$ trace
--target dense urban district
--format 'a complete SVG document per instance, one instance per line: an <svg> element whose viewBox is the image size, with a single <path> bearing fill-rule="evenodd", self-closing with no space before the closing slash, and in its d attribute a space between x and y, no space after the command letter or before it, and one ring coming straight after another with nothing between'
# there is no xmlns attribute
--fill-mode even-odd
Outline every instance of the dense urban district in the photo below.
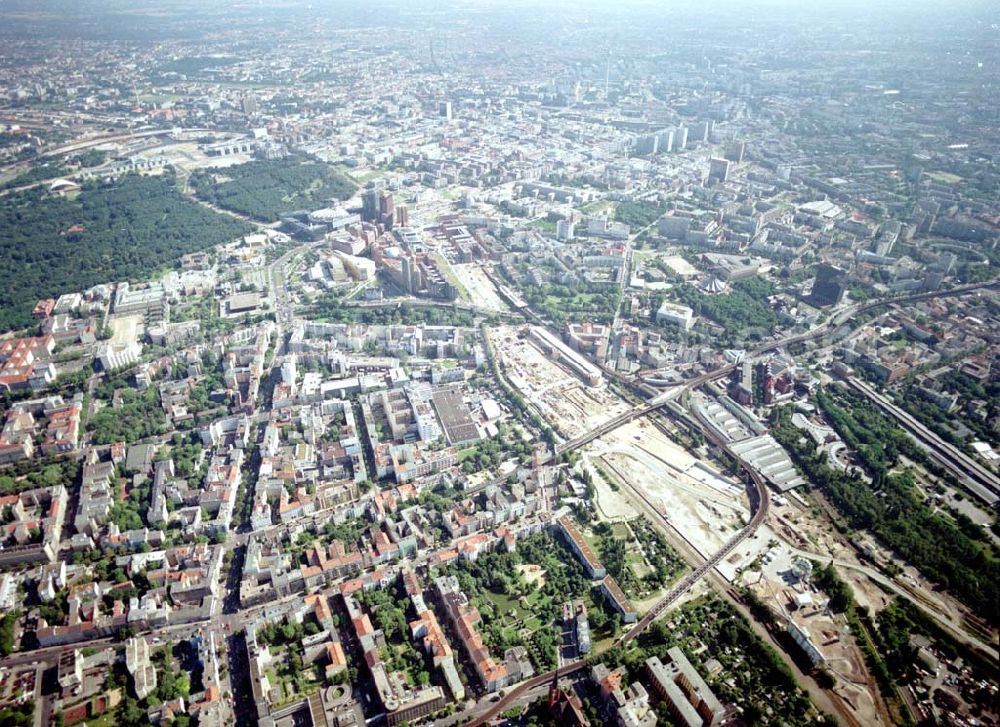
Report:
<svg viewBox="0 0 1000 727"><path fill-rule="evenodd" d="M0 4L0 698L0 726L341 727L372 725L783 725L997 725L1000 558L1000 35L996 5L870 6L588 4L87 2Z"/></svg>

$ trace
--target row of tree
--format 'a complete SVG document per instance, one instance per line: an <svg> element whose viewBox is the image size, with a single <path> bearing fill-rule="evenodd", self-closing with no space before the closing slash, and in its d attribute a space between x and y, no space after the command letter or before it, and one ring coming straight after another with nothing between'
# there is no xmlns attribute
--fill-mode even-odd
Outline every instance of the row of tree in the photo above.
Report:
<svg viewBox="0 0 1000 727"><path fill-rule="evenodd" d="M365 307L344 305L340 297L335 292L318 296L309 306L309 316L314 319L338 323L362 323L368 325L445 325L463 327L472 327L475 322L474 314L462 310L430 305L426 306L414 305L404 302L394 306Z"/></svg>

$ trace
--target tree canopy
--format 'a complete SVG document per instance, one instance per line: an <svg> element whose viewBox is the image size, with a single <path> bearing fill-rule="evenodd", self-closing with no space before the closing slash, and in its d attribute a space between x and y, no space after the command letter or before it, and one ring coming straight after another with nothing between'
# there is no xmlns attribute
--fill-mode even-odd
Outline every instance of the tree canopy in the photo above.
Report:
<svg viewBox="0 0 1000 727"><path fill-rule="evenodd" d="M331 199L347 200L357 188L351 180L324 163L299 156L290 156L282 159L254 161L225 168L220 173L223 178L219 179L210 171L198 172L191 177L191 182L198 195L216 205L265 222L276 221L284 214L301 209L315 209L324 205Z"/></svg>
<svg viewBox="0 0 1000 727"><path fill-rule="evenodd" d="M75 199L54 197L37 188L0 198L0 256L5 262L0 291L0 331L31 324L30 312L38 299L81 290L106 282L143 278L178 259L181 255L215 246L250 231L250 226L185 199L175 188L171 173L155 177L129 175L110 182L93 182L86 184Z"/></svg>

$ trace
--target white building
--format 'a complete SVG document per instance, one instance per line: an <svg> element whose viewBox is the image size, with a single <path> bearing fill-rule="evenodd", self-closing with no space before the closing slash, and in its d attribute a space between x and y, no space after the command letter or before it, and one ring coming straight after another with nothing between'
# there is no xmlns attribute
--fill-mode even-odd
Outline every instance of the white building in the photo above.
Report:
<svg viewBox="0 0 1000 727"><path fill-rule="evenodd" d="M297 378L297 362L295 354L291 354L281 365L281 373L282 383L286 384L294 388Z"/></svg>
<svg viewBox="0 0 1000 727"><path fill-rule="evenodd" d="M353 255L340 251L334 251L334 256L339 259L347 273L354 279L360 281L365 281L373 279L376 274L376 265L374 261L368 258Z"/></svg>
<svg viewBox="0 0 1000 727"><path fill-rule="evenodd" d="M157 678L155 666L151 662L148 644L144 637L134 637L126 642L126 666L134 681L136 695L140 700L145 698L157 688Z"/></svg>
<svg viewBox="0 0 1000 727"><path fill-rule="evenodd" d="M689 307L664 301L656 313L656 319L657 323L665 323L675 325L686 331L691 329L694 321L694 315L693 310Z"/></svg>
<svg viewBox="0 0 1000 727"><path fill-rule="evenodd" d="M575 234L575 224L569 220L559 220L557 223L557 239L564 241L572 239Z"/></svg>
<svg viewBox="0 0 1000 727"><path fill-rule="evenodd" d="M105 371L109 371L120 368L132 366L138 363L141 355L141 346L136 342L117 343L113 342L106 342L99 347L97 357Z"/></svg>

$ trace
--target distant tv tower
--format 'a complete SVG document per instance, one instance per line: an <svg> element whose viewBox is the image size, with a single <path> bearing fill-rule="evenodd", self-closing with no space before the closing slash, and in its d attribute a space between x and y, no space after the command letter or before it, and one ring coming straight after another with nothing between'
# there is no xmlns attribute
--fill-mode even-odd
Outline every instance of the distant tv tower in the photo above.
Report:
<svg viewBox="0 0 1000 727"><path fill-rule="evenodd" d="M605 91L605 98L607 99L609 95L610 68L611 51L609 49L608 53L608 57L606 65Z"/></svg>
<svg viewBox="0 0 1000 727"><path fill-rule="evenodd" d="M439 75L443 75L440 66L437 62L434 51L434 42L433 38L429 38L429 50L431 65Z"/></svg>

